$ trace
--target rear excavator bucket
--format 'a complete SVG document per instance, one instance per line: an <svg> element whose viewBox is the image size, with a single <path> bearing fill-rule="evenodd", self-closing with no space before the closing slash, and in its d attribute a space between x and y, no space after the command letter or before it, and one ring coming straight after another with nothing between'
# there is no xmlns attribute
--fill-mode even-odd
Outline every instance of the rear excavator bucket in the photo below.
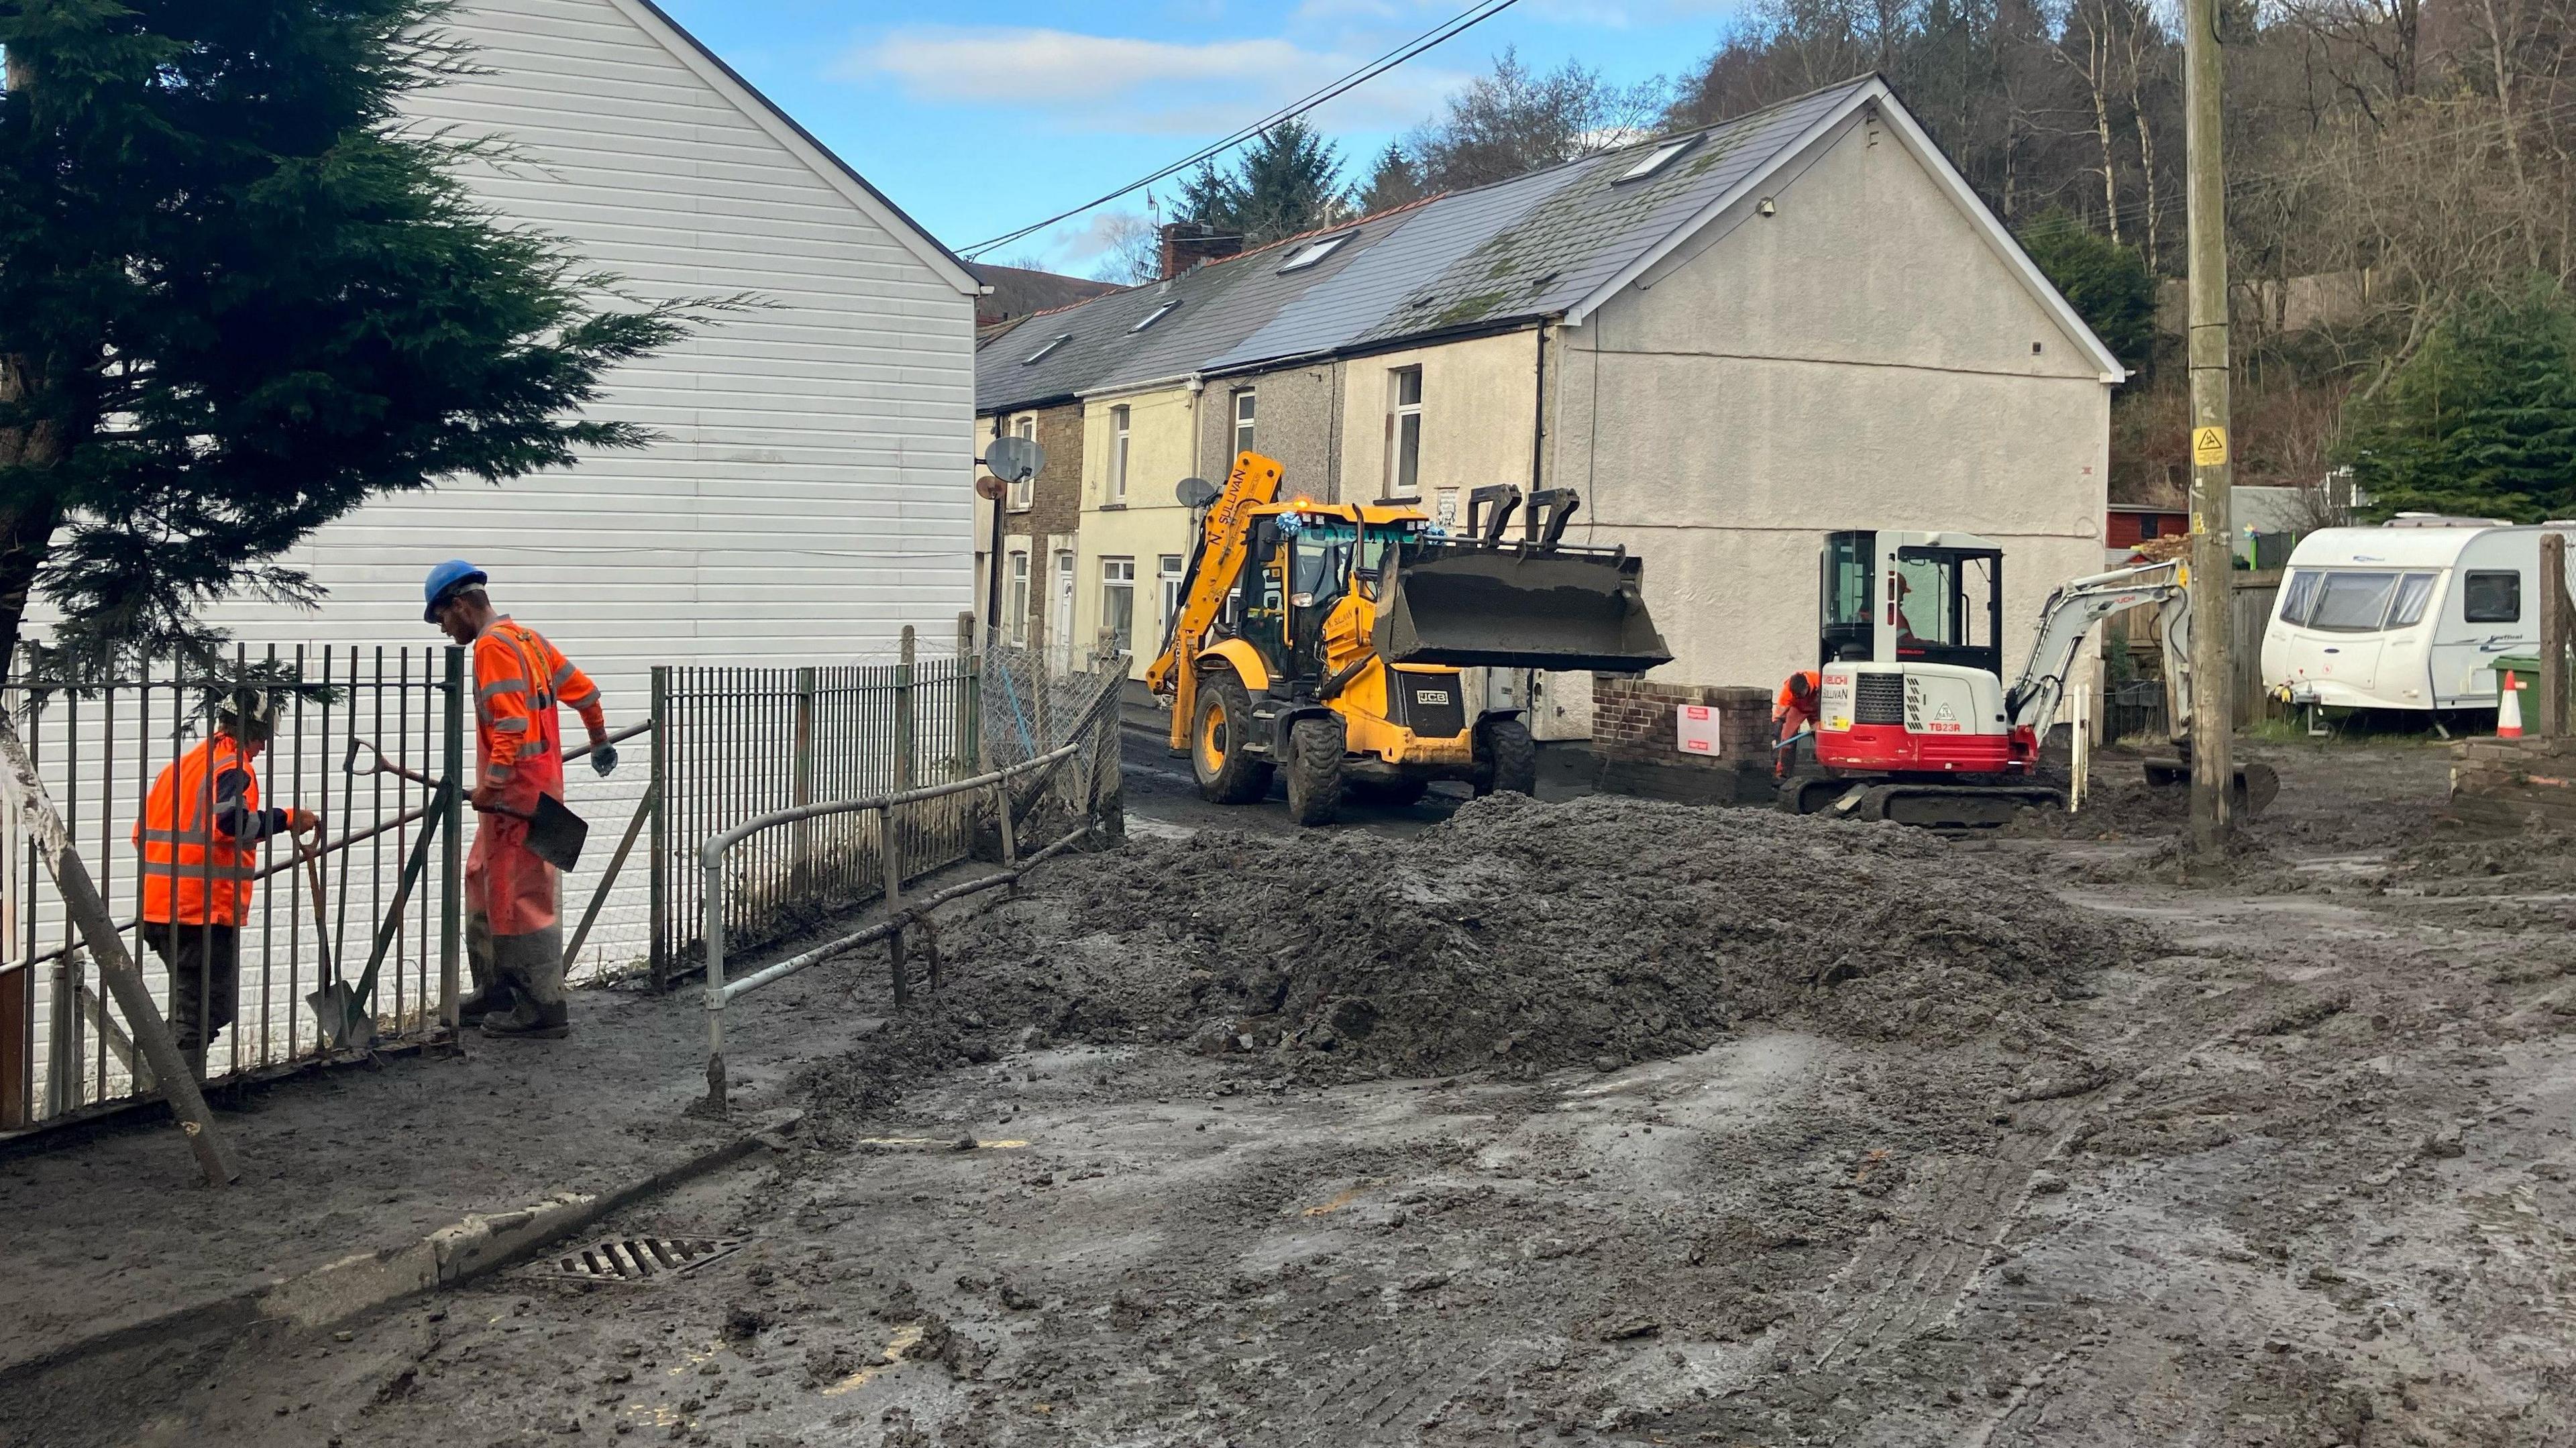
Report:
<svg viewBox="0 0 2576 1448"><path fill-rule="evenodd" d="M1373 637L1377 653L1388 662L1640 674L1672 658L1648 613L1639 584L1641 562L1620 552L1508 543L1496 545L1469 542L1435 545L1401 563L1380 602Z"/></svg>

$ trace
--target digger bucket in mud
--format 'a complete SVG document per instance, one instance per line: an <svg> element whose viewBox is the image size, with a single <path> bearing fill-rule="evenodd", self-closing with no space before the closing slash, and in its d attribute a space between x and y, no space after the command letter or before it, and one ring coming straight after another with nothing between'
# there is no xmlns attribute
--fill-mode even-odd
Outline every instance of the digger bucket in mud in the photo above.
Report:
<svg viewBox="0 0 2576 1448"><path fill-rule="evenodd" d="M1469 543L1437 547L1401 563L1380 603L1373 639L1378 655L1391 662L1637 674L1669 661L1672 656L1650 618L1639 586L1641 562L1619 550Z"/></svg>

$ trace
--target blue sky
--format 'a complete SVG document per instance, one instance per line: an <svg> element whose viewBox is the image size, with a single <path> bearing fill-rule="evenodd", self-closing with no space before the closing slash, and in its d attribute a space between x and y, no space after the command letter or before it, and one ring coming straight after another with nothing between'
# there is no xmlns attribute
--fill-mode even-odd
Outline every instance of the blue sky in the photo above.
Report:
<svg viewBox="0 0 2576 1448"><path fill-rule="evenodd" d="M661 0L662 6L944 241L963 248L1067 208L1189 153L1467 8L1468 0L1138 0L1123 4L908 0ZM1315 117L1356 172L1388 139L1424 119L1508 43L1536 66L1576 57L1623 83L1686 69L1707 53L1743 0L1521 0L1511 9L1326 106ZM1097 213L995 252L1082 273L1099 263Z"/></svg>

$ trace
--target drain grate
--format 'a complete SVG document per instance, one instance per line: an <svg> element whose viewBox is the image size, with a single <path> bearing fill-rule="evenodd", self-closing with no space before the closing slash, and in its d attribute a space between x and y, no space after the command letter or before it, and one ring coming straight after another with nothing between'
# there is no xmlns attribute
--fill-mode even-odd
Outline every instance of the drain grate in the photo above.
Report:
<svg viewBox="0 0 2576 1448"><path fill-rule="evenodd" d="M609 1238L553 1257L542 1275L577 1282L613 1282L642 1283L686 1274L741 1247L741 1239L713 1237L638 1237Z"/></svg>

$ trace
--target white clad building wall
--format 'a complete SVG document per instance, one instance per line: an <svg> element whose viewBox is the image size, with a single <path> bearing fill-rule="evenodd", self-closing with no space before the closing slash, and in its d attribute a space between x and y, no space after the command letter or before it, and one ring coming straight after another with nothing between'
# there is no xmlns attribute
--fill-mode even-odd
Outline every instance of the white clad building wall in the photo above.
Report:
<svg viewBox="0 0 2576 1448"><path fill-rule="evenodd" d="M517 154L460 173L505 219L554 233L642 298L750 295L759 305L721 316L689 340L615 372L595 415L640 423L661 436L646 449L589 456L575 467L492 486L470 481L377 501L321 531L284 561L308 569L330 595L318 613L236 601L209 616L257 654L270 644L437 644L422 616L422 579L432 563L460 555L490 571L495 605L545 634L602 686L612 727L646 719L653 664L789 665L891 657L907 624L933 649L952 645L957 614L973 605L973 277L641 0L471 0L440 27L474 46L478 73L410 97L406 109L420 125L506 140ZM647 753L639 739L612 781L573 766L569 802L592 823L592 846L564 889L568 934L647 780ZM645 950L646 873L640 849L575 972L635 961ZM566 710L568 744L582 731Z"/></svg>

